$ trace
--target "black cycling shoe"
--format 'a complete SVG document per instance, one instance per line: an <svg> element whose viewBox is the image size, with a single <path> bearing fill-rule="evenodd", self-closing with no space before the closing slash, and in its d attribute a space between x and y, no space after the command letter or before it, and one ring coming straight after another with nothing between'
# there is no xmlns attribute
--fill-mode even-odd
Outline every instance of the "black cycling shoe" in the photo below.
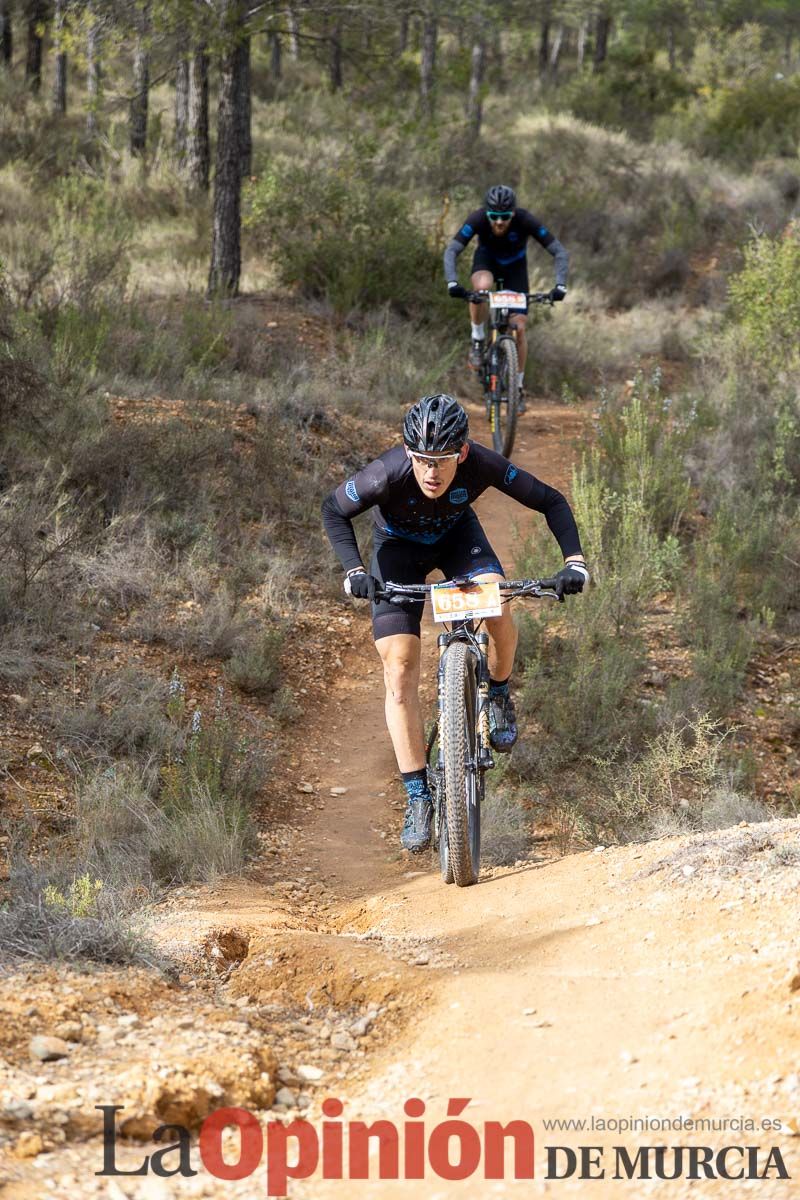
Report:
<svg viewBox="0 0 800 1200"><path fill-rule="evenodd" d="M505 753L510 751L517 740L518 735L514 702L509 694L498 693L490 696L489 711L490 741L492 748L498 752Z"/></svg>
<svg viewBox="0 0 800 1200"><path fill-rule="evenodd" d="M468 365L471 370L477 371L481 371L484 365L485 343L483 339L476 339L472 340L468 358Z"/></svg>
<svg viewBox="0 0 800 1200"><path fill-rule="evenodd" d="M419 853L430 847L433 811L432 800L428 795L408 802L404 824L400 839L403 848L414 853Z"/></svg>

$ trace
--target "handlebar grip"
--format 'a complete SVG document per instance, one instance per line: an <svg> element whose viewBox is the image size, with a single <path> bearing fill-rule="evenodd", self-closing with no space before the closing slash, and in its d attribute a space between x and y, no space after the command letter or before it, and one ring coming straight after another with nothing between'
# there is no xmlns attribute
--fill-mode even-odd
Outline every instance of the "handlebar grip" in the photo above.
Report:
<svg viewBox="0 0 800 1200"><path fill-rule="evenodd" d="M539 585L543 588L555 590L556 586L556 577L552 577L548 578L539 580Z"/></svg>

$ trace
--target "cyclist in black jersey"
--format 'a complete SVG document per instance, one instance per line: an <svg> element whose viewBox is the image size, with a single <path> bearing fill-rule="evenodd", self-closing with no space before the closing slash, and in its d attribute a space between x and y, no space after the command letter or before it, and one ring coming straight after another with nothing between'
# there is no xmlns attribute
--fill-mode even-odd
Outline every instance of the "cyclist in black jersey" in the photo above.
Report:
<svg viewBox="0 0 800 1200"><path fill-rule="evenodd" d="M374 598L382 582L423 583L429 573L439 568L447 579L460 575L482 580L504 579L502 567L470 504L492 486L521 504L543 514L564 556L564 566L556 578L559 595L581 591L588 575L573 514L564 495L486 447L468 439L468 415L452 397L440 394L422 398L405 416L402 445L391 448L339 485L325 500L322 507L325 529L345 572L345 591L372 602L373 637L384 667L387 724L409 800L401 843L407 850L422 851L430 842L432 803L427 781L423 724L419 699L421 605L408 601L398 605ZM491 744L498 751L510 751L517 737L514 707L508 687L518 638L508 605L501 616L485 621L489 637ZM372 508L374 523L373 554L369 571L364 568L352 524L353 517Z"/></svg>
<svg viewBox="0 0 800 1200"><path fill-rule="evenodd" d="M499 278L506 289L522 292L529 292L526 242L532 237L555 258L556 282L550 293L550 300L563 301L567 291L568 254L562 245L539 219L527 210L517 206L515 193L510 187L500 184L492 187L486 193L484 207L471 212L445 249L444 268L449 294L456 299L467 297L468 291L457 281L457 258L475 235L479 240L472 263L471 290L489 290ZM486 304L471 303L472 340L468 363L470 367L478 372L483 366L486 332ZM526 315L519 313L511 317L518 349L519 385L522 389L527 349L525 334Z"/></svg>

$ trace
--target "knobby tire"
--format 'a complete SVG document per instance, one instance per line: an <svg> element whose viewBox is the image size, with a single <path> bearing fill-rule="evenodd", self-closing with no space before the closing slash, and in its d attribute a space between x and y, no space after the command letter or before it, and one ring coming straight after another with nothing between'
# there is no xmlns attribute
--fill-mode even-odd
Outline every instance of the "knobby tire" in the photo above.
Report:
<svg viewBox="0 0 800 1200"><path fill-rule="evenodd" d="M493 418L491 422L494 450L506 457L510 456L513 448L519 406L518 357L516 344L513 336L504 336L499 341L496 348L496 380L492 398Z"/></svg>
<svg viewBox="0 0 800 1200"><path fill-rule="evenodd" d="M480 779L477 764L477 716L478 698L475 656L465 642L455 641L447 648L442 689L442 707L439 730L444 764L445 786L444 806L447 841L447 864L457 886L468 886L478 881L480 846Z"/></svg>
<svg viewBox="0 0 800 1200"><path fill-rule="evenodd" d="M428 739L426 759L427 759L429 784L434 800L434 854L437 859L442 879L447 884L451 884L455 881L450 860L445 810L445 800L443 792L442 773L438 768L439 750L439 727L437 721Z"/></svg>

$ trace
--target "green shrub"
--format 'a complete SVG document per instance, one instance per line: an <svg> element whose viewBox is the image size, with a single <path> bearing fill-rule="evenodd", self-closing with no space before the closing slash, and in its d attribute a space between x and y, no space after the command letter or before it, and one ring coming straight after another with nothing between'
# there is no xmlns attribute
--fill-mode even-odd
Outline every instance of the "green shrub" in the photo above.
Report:
<svg viewBox="0 0 800 1200"><path fill-rule="evenodd" d="M271 696L279 686L281 675L280 653L283 643L283 635L278 628L269 628L254 637L240 639L239 643L233 651L226 668L226 674L230 682L246 693L266 697Z"/></svg>
<svg viewBox="0 0 800 1200"><path fill-rule="evenodd" d="M639 505L647 524L659 536L677 533L689 504L691 488L685 461L686 450L697 434L697 414L692 406L679 406L662 391L660 371L649 378L638 374L629 394L614 403L606 393L601 401L598 424L598 446L603 457L602 478L611 495L598 503L615 505L615 497L622 497L626 506Z"/></svg>
<svg viewBox="0 0 800 1200"><path fill-rule="evenodd" d="M105 669L89 680L80 698L80 702L60 700L52 705L47 716L49 725L58 739L71 747L74 753L82 759L138 759L143 765L154 760L158 761L172 750L175 740L175 731L165 715L165 688L163 682L130 667L110 673Z"/></svg>
<svg viewBox="0 0 800 1200"><path fill-rule="evenodd" d="M327 300L339 314L389 305L407 315L418 315L430 308L430 293L442 294L443 288L433 289L441 274L441 262L404 192L376 183L367 163L348 156L335 165L298 164L262 175L249 192L245 224L261 247L273 255L283 284L298 286L305 296Z"/></svg>
<svg viewBox="0 0 800 1200"><path fill-rule="evenodd" d="M704 822L713 810L709 805L719 801L718 786L722 772L721 753L727 733L705 714L691 721L671 725L652 738L639 756L629 760L623 753L608 761L596 763L597 793L592 803L581 808L584 825L592 832L593 840L622 839L661 835L705 827Z"/></svg>
<svg viewBox="0 0 800 1200"><path fill-rule="evenodd" d="M164 970L169 969L166 960L101 889L91 892L100 881L85 875L66 878L63 869L56 865L47 870L16 854L12 860L8 885L9 899L0 909L0 956L4 962L63 962L90 961L112 965L143 965Z"/></svg>
<svg viewBox="0 0 800 1200"><path fill-rule="evenodd" d="M525 856L530 846L531 834L531 823L529 814L525 812L517 798L505 789L492 788L487 793L481 805L481 852L483 861L489 865L511 865Z"/></svg>
<svg viewBox="0 0 800 1200"><path fill-rule="evenodd" d="M103 893L125 909L136 907L165 885L180 881L203 881L241 870L257 845L252 809L266 770L264 756L255 739L242 733L242 715L226 704L220 688L209 716L186 708L184 686L176 670L167 690L162 687L138 708L144 720L135 724L127 719L124 740L120 740L120 714L109 710L109 723L116 721L115 752L128 758L81 774L78 784L74 838L71 847L77 870L103 882ZM146 729L146 743L137 735L137 729Z"/></svg>
<svg viewBox="0 0 800 1200"><path fill-rule="evenodd" d="M737 336L745 336L750 350L757 360L772 372L784 371L790 367L800 367L800 222L793 221L788 224L781 237L755 236L746 247L744 268L731 278L729 285L732 314L737 323Z"/></svg>
<svg viewBox="0 0 800 1200"><path fill-rule="evenodd" d="M683 115L662 128L673 130L695 150L713 157L728 159L743 168L757 160L778 156L795 159L800 145L800 80L795 77L784 78L772 71L762 70L728 82L716 88L708 87L701 89L700 95L685 108Z"/></svg>
<svg viewBox="0 0 800 1200"><path fill-rule="evenodd" d="M580 118L598 125L625 130L637 137L645 138L649 135L656 119L672 110L675 105L690 94L691 88L682 75L655 62L654 55L643 48L623 44L612 48L601 72L579 72L557 93L557 106L566 108Z"/></svg>
<svg viewBox="0 0 800 1200"><path fill-rule="evenodd" d="M49 337L61 306L71 306L88 313L105 310L109 305L117 308L124 296L130 263L129 254L134 227L115 191L105 180L86 175L71 174L60 177L42 195L36 192L29 214L21 214L18 220L4 235L6 266L12 298L19 304L40 314L45 331Z"/></svg>

